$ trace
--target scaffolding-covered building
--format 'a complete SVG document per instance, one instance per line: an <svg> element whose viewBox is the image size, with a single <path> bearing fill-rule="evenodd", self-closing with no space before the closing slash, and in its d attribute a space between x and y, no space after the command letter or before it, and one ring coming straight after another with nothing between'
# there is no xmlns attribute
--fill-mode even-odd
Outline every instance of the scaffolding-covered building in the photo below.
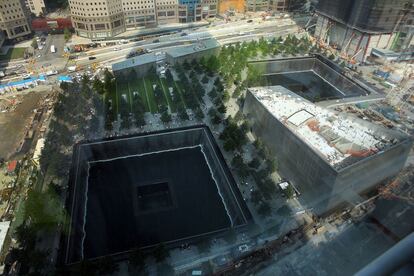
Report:
<svg viewBox="0 0 414 276"><path fill-rule="evenodd" d="M370 55L372 48L390 49L395 44L398 38L397 31L400 25L411 9L412 1L406 0L396 0L392 1L376 0L351 0L347 1L339 0L320 0L316 8L316 12L318 16L315 32L315 36L324 42L336 47L345 55L346 55L352 60L363 61Z"/></svg>
<svg viewBox="0 0 414 276"><path fill-rule="evenodd" d="M314 213L321 215L325 214L340 204L346 202L357 202L359 198L358 194L370 190L382 181L397 174L404 165L412 145L412 138L401 132L385 128L343 112L342 113L316 105L281 86L249 88L243 110L252 128L252 131L269 149L277 158L281 175L288 179L301 192L300 200L305 208L312 208Z"/></svg>

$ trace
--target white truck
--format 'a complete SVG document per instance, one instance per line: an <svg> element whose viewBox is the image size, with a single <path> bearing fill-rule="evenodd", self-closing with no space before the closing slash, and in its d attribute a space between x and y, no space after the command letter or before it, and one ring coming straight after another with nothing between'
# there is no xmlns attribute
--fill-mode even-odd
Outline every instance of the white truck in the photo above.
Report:
<svg viewBox="0 0 414 276"><path fill-rule="evenodd" d="M57 75L58 73L58 71L56 70L50 70L46 72L46 76L48 76Z"/></svg>
<svg viewBox="0 0 414 276"><path fill-rule="evenodd" d="M54 45L51 45L50 49L51 53L56 53L56 49Z"/></svg>

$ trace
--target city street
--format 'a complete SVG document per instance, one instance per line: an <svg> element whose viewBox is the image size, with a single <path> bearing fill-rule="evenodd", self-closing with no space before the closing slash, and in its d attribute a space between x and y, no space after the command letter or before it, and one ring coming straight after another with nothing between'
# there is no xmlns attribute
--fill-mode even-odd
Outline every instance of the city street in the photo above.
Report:
<svg viewBox="0 0 414 276"><path fill-rule="evenodd" d="M218 40L222 45L237 42L249 41L263 37L274 37L283 36L288 34L297 32L298 28L296 24L290 19L280 19L269 21L258 21L250 23L232 22L225 24L212 27L201 27L194 30L189 29L177 34L160 36L155 43L153 39L134 42L90 50L85 52L86 56L79 55L79 57L76 61L76 65L83 67L96 63L104 63L109 66L112 63L121 61L125 59L127 54L134 49L139 48L156 51L161 51L184 45L191 43L196 43L200 40L214 38ZM89 56L97 57L93 60L89 60ZM182 35L184 32L186 35Z"/></svg>

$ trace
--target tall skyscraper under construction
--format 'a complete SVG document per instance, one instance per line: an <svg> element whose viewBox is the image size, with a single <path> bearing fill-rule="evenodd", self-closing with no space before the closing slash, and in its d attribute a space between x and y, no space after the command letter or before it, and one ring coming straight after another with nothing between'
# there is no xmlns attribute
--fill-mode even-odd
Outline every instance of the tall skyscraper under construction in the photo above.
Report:
<svg viewBox="0 0 414 276"><path fill-rule="evenodd" d="M392 1L382 0L350 0L346 1L340 0L320 0L317 6L316 11L318 17L315 34L319 39L336 47L341 50L342 54L348 56L351 60L364 61L370 54L373 48L387 49L391 48L396 42L398 38L396 34L402 22L412 8L413 0L396 0Z"/></svg>

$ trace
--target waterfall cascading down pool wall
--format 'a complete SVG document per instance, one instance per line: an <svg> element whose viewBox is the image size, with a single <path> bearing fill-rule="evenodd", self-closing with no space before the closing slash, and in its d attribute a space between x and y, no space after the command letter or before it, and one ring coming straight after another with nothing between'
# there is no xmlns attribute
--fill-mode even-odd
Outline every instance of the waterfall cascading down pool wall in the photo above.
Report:
<svg viewBox="0 0 414 276"><path fill-rule="evenodd" d="M150 248L161 242L171 246L226 233L229 228L246 226L251 220L251 215L239 191L236 183L208 127L203 125L197 126L80 143L75 146L69 184L70 192L66 205L71 219L69 233L63 237L64 247L61 253L61 262L66 265L86 259L93 259L108 255L123 257L130 250L137 247Z"/></svg>
<svg viewBox="0 0 414 276"><path fill-rule="evenodd" d="M343 70L333 62L319 55L312 56L277 59L250 62L250 64L259 70L265 77L262 84L264 86L269 86L280 85L313 102L351 97L364 96L371 93L348 77L344 75Z"/></svg>

